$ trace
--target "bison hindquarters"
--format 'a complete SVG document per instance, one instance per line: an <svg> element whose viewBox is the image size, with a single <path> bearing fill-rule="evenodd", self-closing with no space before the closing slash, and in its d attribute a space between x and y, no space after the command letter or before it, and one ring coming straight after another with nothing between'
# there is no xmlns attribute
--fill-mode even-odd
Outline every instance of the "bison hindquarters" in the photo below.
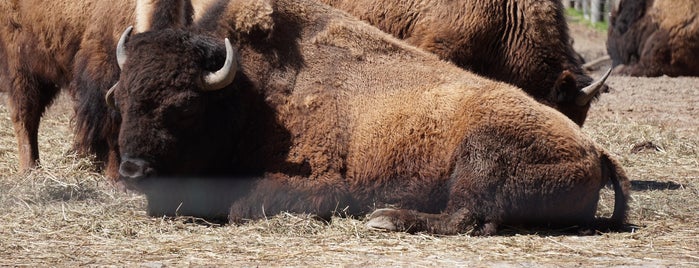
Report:
<svg viewBox="0 0 699 268"><path fill-rule="evenodd" d="M531 143L512 142L513 139L504 139L499 143L504 149L491 148L493 138L483 135L467 140L460 151L451 179L448 205L441 214L429 214L406 209L380 209L371 214L367 223L368 227L394 231L417 232L426 232L445 235L463 233L474 235L494 235L501 225L511 226L557 228L575 227L582 234L589 234L596 230L619 230L624 223L627 209L629 182L623 171L614 160L591 144L559 148L540 146L546 142L532 138ZM611 180L615 193L615 207L611 219L595 220L600 189Z"/></svg>

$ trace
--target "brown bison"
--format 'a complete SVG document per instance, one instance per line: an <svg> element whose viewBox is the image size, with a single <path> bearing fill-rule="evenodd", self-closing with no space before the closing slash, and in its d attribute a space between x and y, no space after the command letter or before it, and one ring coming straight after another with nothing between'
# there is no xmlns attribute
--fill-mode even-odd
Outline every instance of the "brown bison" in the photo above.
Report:
<svg viewBox="0 0 699 268"><path fill-rule="evenodd" d="M212 4L192 26L147 27L145 32L134 34L127 28L117 47L121 69L119 81L107 94L107 101L120 111L122 121L118 141L122 156L119 172L127 186L146 192L151 215L178 214L191 198L216 199L201 193L183 193L193 180L179 184L179 177L231 179L229 219L234 223L287 211L329 217L335 210L358 216L381 207L369 217L368 226L410 232L494 234L500 225L577 226L584 228L620 227L626 219L629 182L618 163L582 133L572 121L549 107L540 104L516 87L477 76L412 47L356 19L311 0L221 0ZM600 190L609 181L615 189L615 209L607 226L594 225Z"/></svg>
<svg viewBox="0 0 699 268"><path fill-rule="evenodd" d="M478 0L456 1L423 0L320 0L371 23L380 29L466 69L482 75L518 86L537 100L560 111L582 127L592 99L606 89L603 82L589 88L592 80L581 68L582 60L572 47L561 0L502 0L492 1Z"/></svg>
<svg viewBox="0 0 699 268"><path fill-rule="evenodd" d="M634 76L695 76L699 75L699 3L695 0L621 0L618 5L612 12L608 34L607 49L615 67L615 73Z"/></svg>
<svg viewBox="0 0 699 268"><path fill-rule="evenodd" d="M102 100L106 91L118 78L119 69L113 52L118 38L125 27L133 23L136 16L134 1L100 1L96 0L74 1L45 0L0 1L0 30L0 91L7 92L7 102L17 138L20 170L26 170L36 166L39 160L38 131L41 115L63 88L67 88L75 101L75 149L85 154L95 153L99 162L112 162L108 176L117 177L118 156L116 144L111 144L109 140L115 140L117 131L114 126L118 126L118 113L110 112ZM164 4L186 4L184 20L181 24L192 22L193 9L190 2L160 1ZM167 18L175 15L161 14ZM200 0L194 4L207 2Z"/></svg>

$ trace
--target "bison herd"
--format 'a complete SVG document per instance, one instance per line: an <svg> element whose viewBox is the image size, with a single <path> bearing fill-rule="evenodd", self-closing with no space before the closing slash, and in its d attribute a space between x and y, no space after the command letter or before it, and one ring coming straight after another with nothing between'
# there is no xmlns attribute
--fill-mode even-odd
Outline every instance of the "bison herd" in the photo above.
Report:
<svg viewBox="0 0 699 268"><path fill-rule="evenodd" d="M345 215L366 216L369 227L398 231L452 234L493 235L503 226L571 227L583 233L625 229L630 183L616 159L580 131L592 101L605 89L604 78L594 82L582 69L583 62L572 48L561 1L482 1L390 0L374 1L310 0L242 0L72 1L0 1L0 89L6 93L18 143L20 170L31 170L39 160L37 141L40 116L62 88L74 99L75 150L85 155L96 155L95 163L112 182L146 194L149 215L188 215L239 223L282 212L310 213L326 219L341 210ZM677 41L654 44L652 40L678 40L676 27L664 32L664 20L639 18L642 8L654 7L659 15L676 2L649 0L645 7L626 7L623 0L610 30L609 50L619 73L637 74L646 67L673 75L692 74L674 71L693 65L680 53L697 53ZM600 191L608 183L614 188L614 214L608 219L595 218ZM614 35L652 36L643 45L639 56L622 36L612 41ZM669 67L647 63L659 54L670 55ZM668 45L664 52L650 49Z"/></svg>
<svg viewBox="0 0 699 268"><path fill-rule="evenodd" d="M621 0L618 6L612 10L607 47L614 64L616 73L635 76L699 76L699 2L692 0Z"/></svg>

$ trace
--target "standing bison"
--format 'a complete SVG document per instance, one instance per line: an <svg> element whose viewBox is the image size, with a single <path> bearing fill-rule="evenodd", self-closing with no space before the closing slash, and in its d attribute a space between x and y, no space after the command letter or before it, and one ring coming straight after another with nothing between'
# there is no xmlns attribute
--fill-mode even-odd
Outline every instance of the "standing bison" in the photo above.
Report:
<svg viewBox="0 0 699 268"><path fill-rule="evenodd" d="M621 0L617 7L613 9L610 21L611 23L608 34L607 49L615 67L615 73L634 76L695 76L699 75L699 3L695 0Z"/></svg>
<svg viewBox="0 0 699 268"><path fill-rule="evenodd" d="M585 121L591 100L605 90L603 82L590 87L592 80L581 68L582 61L572 47L561 0L498 0L494 1L476 0L454 1L427 0L323 0L322 1L369 22L382 30L468 70L478 74L518 86L538 101L558 110L581 126Z"/></svg>
<svg viewBox="0 0 699 268"><path fill-rule="evenodd" d="M116 178L119 159L115 141L119 122L118 114L107 109L103 101L105 93L118 78L119 71L114 53L118 37L126 26L132 24L136 18L134 1L110 1L89 0L79 1L49 0L43 1L25 0L20 1L0 1L0 78L0 91L6 92L8 105L18 144L19 169L23 171L35 167L39 161L38 132L40 120L43 113L62 89L68 89L75 102L75 149L84 154L95 154L99 163L111 163L107 168L107 176ZM164 5L171 4L187 5L183 10L184 14L177 14L181 19L180 23L191 22L194 9L189 2L173 1L162 1ZM200 0L194 4L208 1Z"/></svg>
<svg viewBox="0 0 699 268"><path fill-rule="evenodd" d="M191 26L152 24L141 33L124 32L117 48L121 70L119 80L107 95L107 101L120 112L122 121L118 141L121 152L120 177L130 187L147 193L150 215L179 214L193 195L168 186L182 178L209 178L235 181L237 185L229 189L230 200L229 220L236 223L286 211L329 217L335 211L342 209L349 215L361 215L375 209L367 224L372 227L411 232L495 234L500 225L575 226L585 229L618 227L625 222L629 183L619 164L587 137L567 117L537 102L514 86L479 77L410 46L362 22L312 0L218 0ZM605 225L596 225L595 216L600 190L609 181L615 188L614 213ZM188 213L198 213L190 205Z"/></svg>
<svg viewBox="0 0 699 268"><path fill-rule="evenodd" d="M65 4L59 1L0 1L0 67L0 91L5 92L18 144L20 171L34 167L39 159L38 142L38 131L40 118L42 114L55 97L61 88L68 86L71 80L70 76L73 57L79 48L80 39L88 21L91 9L77 4ZM74 23L66 18L75 18L82 23Z"/></svg>

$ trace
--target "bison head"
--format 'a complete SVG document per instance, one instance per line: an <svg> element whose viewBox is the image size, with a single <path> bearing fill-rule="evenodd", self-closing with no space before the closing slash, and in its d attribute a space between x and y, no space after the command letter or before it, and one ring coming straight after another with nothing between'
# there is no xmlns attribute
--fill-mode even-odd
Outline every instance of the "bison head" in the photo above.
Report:
<svg viewBox="0 0 699 268"><path fill-rule="evenodd" d="M602 92L607 90L605 83L612 70L611 67L601 78L585 86L590 80L584 79L588 76L575 75L572 71L564 70L560 75L555 82L554 87L547 99L542 101L546 104L558 110L580 126L582 126L585 120L592 101L595 98Z"/></svg>
<svg viewBox="0 0 699 268"><path fill-rule="evenodd" d="M106 95L108 104L120 112L122 120L118 141L121 154L119 173L127 186L132 186L146 177L161 176L197 174L212 174L228 166L221 155L229 150L235 126L228 116L236 112L231 104L235 91L232 85L237 69L236 53L227 38L223 45L216 39L179 29L169 29L140 33L132 36L130 27L123 34L117 46L117 59L121 72L119 80Z"/></svg>

